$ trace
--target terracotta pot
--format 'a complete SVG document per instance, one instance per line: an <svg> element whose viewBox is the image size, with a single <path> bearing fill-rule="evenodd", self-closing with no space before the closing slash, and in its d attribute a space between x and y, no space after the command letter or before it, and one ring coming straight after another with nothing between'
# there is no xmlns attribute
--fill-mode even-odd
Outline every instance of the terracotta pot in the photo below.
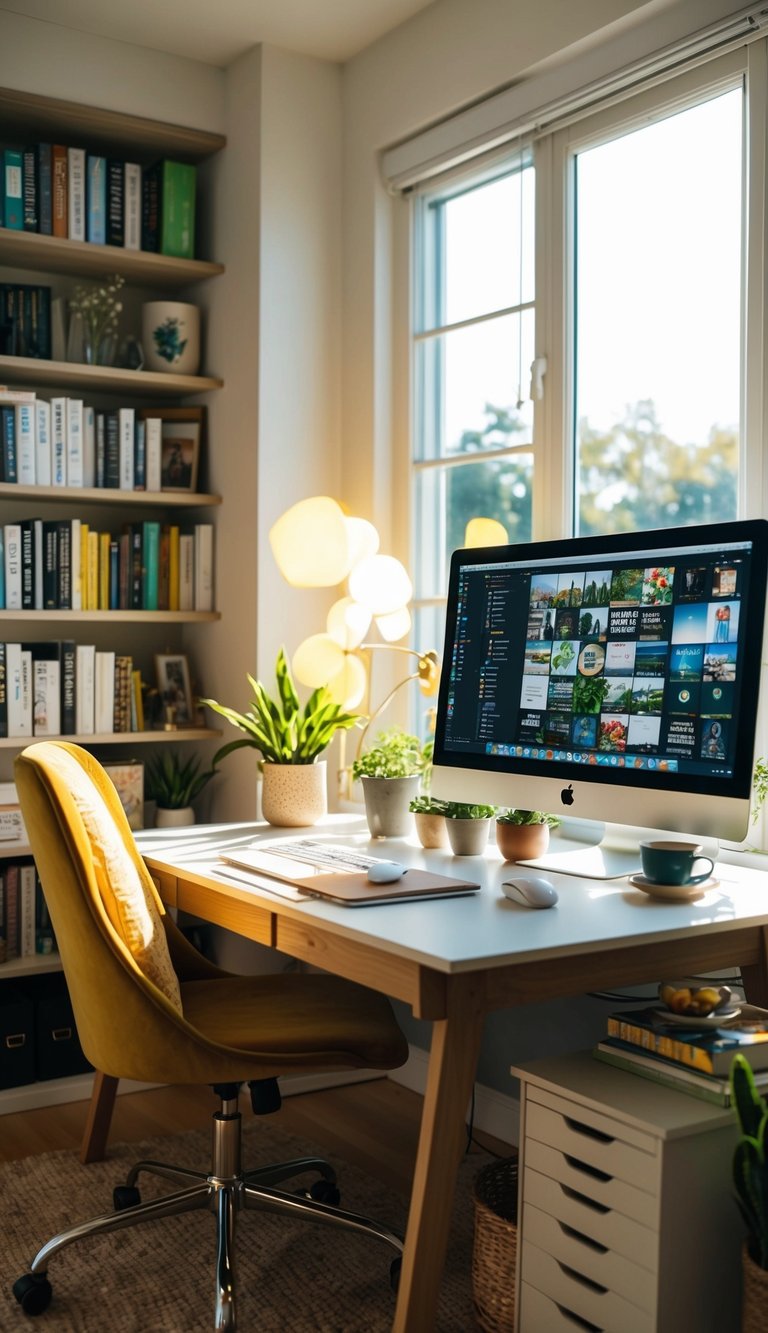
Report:
<svg viewBox="0 0 768 1333"><path fill-rule="evenodd" d="M409 809L410 802L416 797L421 777L417 774L412 776L391 778L361 777L368 825L372 837L395 837L408 835L413 830L413 816Z"/></svg>
<svg viewBox="0 0 768 1333"><path fill-rule="evenodd" d="M192 807L174 808L167 808L157 807L154 826L160 828L183 827L193 825L195 821L195 814Z"/></svg>
<svg viewBox="0 0 768 1333"><path fill-rule="evenodd" d="M487 847L491 822L490 817L477 819L446 818L446 826L450 845L455 855L481 855Z"/></svg>
<svg viewBox="0 0 768 1333"><path fill-rule="evenodd" d="M290 827L304 827L314 825L327 811L327 761L321 760L311 764L288 764L264 763L262 771L263 781L261 801L263 818L275 826Z"/></svg>
<svg viewBox="0 0 768 1333"><path fill-rule="evenodd" d="M742 1248L742 1314L741 1325L742 1333L768 1333L768 1271L760 1267L749 1255L746 1242Z"/></svg>
<svg viewBox="0 0 768 1333"><path fill-rule="evenodd" d="M433 812L419 812L414 815L416 831L422 846L426 849L439 849L448 846L448 836L445 815Z"/></svg>
<svg viewBox="0 0 768 1333"><path fill-rule="evenodd" d="M496 821L496 837L497 845L504 859L508 861L530 860L541 856L549 849L550 831L548 824L525 824L515 825Z"/></svg>

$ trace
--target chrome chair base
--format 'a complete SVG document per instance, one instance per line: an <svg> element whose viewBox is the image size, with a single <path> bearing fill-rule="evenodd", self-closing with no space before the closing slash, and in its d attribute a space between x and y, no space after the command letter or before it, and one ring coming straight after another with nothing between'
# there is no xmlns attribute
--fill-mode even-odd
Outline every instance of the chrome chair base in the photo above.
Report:
<svg viewBox="0 0 768 1333"><path fill-rule="evenodd" d="M48 1306L52 1293L47 1277L48 1262L66 1246L85 1237L130 1227L142 1222L203 1209L211 1210L216 1220L216 1259L214 1333L233 1333L236 1329L236 1303L234 1247L236 1217L243 1210L262 1210L367 1234L386 1242L401 1255L403 1246L402 1238L371 1219L300 1193L294 1194L273 1187L277 1184L311 1170L318 1173L327 1191L335 1194L335 1174L330 1164L319 1158L304 1158L242 1172L240 1163L241 1141L241 1120L236 1097L222 1097L221 1108L213 1116L212 1170L209 1175L178 1166L148 1160L135 1163L128 1175L126 1185L115 1189L116 1210L67 1229L48 1241L37 1253L27 1274L14 1284L14 1293L26 1314L40 1314ZM136 1182L142 1171L186 1187L158 1199L140 1203Z"/></svg>

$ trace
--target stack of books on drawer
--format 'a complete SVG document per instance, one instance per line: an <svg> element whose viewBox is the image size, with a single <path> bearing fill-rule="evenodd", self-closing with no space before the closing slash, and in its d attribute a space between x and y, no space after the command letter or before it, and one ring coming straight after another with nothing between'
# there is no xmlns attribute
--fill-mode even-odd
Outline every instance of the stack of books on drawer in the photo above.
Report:
<svg viewBox="0 0 768 1333"><path fill-rule="evenodd" d="M599 1059L672 1088L724 1106L730 1106L729 1077L733 1056L740 1051L752 1065L758 1087L768 1091L768 1010L743 1003L733 1017L722 1019L722 1026L682 1026L673 1020L666 1011L654 1006L614 1013L608 1018L607 1035L595 1048L594 1055Z"/></svg>

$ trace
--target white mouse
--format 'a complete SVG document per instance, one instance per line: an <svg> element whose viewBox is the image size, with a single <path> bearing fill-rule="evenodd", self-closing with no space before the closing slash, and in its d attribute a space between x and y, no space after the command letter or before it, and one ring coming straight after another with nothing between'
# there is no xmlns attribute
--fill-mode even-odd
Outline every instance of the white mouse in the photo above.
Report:
<svg viewBox="0 0 768 1333"><path fill-rule="evenodd" d="M369 868L367 874L368 881L375 884L386 884L400 879L406 872L406 867L399 863L392 861L380 861L372 864Z"/></svg>
<svg viewBox="0 0 768 1333"><path fill-rule="evenodd" d="M554 906L558 900L558 894L551 882L541 875L518 876L513 880L503 882L501 888L505 896L515 902L526 907L542 909Z"/></svg>

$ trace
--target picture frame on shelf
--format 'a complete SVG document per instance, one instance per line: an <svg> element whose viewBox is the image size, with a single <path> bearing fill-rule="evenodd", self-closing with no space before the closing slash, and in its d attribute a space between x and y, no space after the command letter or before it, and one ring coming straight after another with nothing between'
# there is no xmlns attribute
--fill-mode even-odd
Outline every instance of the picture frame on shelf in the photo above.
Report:
<svg viewBox="0 0 768 1333"><path fill-rule="evenodd" d="M140 419L160 418L161 424L160 490L164 492L193 492L197 490L200 467L200 460L205 421L205 406L183 406L174 408L162 407L141 408L139 413Z"/></svg>
<svg viewBox="0 0 768 1333"><path fill-rule="evenodd" d="M137 831L144 828L144 765L142 761L132 760L124 762L107 762L102 765L116 788L131 829Z"/></svg>
<svg viewBox="0 0 768 1333"><path fill-rule="evenodd" d="M163 729L170 730L195 726L189 664L185 654L156 654L155 658L158 688L163 707Z"/></svg>

